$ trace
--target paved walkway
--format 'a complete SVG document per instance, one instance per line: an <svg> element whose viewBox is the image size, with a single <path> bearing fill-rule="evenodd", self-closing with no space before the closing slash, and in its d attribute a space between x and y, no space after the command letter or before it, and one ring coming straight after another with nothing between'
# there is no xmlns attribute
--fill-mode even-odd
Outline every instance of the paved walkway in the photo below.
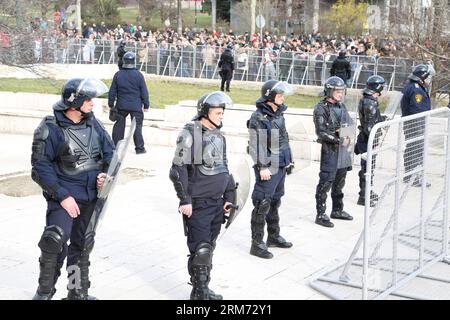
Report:
<svg viewBox="0 0 450 320"><path fill-rule="evenodd" d="M132 147L128 151L124 167L129 172L142 173L140 179L131 179L125 175L121 177L99 228L92 257L91 278L92 286L90 292L102 299L185 299L189 297L190 289L186 267L188 253L180 215L177 211L177 199L168 175L173 152L173 148L147 146L148 154L136 156ZM338 259L346 259L363 227L363 207L357 206L357 171L350 172L345 189L346 210L353 214L355 218L352 222L336 221L333 229L324 228L314 224L315 210L314 192L318 177L318 163L313 162L309 167L287 178L286 193L281 206L281 234L295 245L290 249L271 249L275 257L270 260L263 260L249 255L250 239L250 205L246 206L231 228L220 238L215 252L211 288L220 293L227 299L327 299L309 286L308 281L311 275ZM45 201L41 195L32 195L24 197L11 197L0 193L0 299L31 299L37 286L39 249L37 245L45 222ZM4 150L0 159L0 177L16 172L30 172L31 136L0 134L0 150ZM67 283L64 272L57 285L56 299L62 298L66 293L65 287ZM236 158L232 153L229 157L233 163Z"/></svg>

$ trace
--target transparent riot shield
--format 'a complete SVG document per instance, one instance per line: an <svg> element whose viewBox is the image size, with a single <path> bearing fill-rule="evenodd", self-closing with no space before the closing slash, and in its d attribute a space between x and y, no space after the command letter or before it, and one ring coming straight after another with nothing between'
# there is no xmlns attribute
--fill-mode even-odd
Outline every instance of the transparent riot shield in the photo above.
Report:
<svg viewBox="0 0 450 320"><path fill-rule="evenodd" d="M230 226L240 213L247 209L245 209L251 201L248 201L250 196L250 190L252 183L252 161L249 155L238 155L230 157L228 165L230 173L234 178L236 188L235 189L235 203L233 203L231 211L226 218L225 230L220 237L219 240L223 237Z"/></svg>
<svg viewBox="0 0 450 320"><path fill-rule="evenodd" d="M125 138L117 143L107 174L106 179L102 188L98 190L98 199L88 226L85 233L85 238L87 239L94 236L99 223L103 217L106 210L109 196L111 195L116 184L120 169L123 162L129 145L132 139L136 126L136 122L133 118L131 125Z"/></svg>
<svg viewBox="0 0 450 320"><path fill-rule="evenodd" d="M356 142L356 138L357 134L356 130L357 128L356 123L357 125L357 112L359 101L361 97L359 94L346 95L344 103L341 104L343 108L341 112L340 119L340 126L339 131L340 143L338 149L338 158L337 169L351 167L353 163L354 150L354 146Z"/></svg>
<svg viewBox="0 0 450 320"><path fill-rule="evenodd" d="M234 180L235 184L235 198L235 203L233 203L231 211L228 216L225 228L228 228L242 210L247 202L249 196L251 184L251 164L249 157L245 156L237 158L229 163L229 167L230 173Z"/></svg>
<svg viewBox="0 0 450 320"><path fill-rule="evenodd" d="M387 120L391 120L397 115L400 110L400 106L403 95L403 93L397 91L393 91L389 93L389 98L387 99L387 103L383 113L386 116Z"/></svg>
<svg viewBox="0 0 450 320"><path fill-rule="evenodd" d="M312 142L304 126L302 121L298 121L292 126L288 129L289 139L289 143L291 150L292 158L292 162L291 166L287 170L288 174L295 174L306 168L310 166L311 162L311 147Z"/></svg>

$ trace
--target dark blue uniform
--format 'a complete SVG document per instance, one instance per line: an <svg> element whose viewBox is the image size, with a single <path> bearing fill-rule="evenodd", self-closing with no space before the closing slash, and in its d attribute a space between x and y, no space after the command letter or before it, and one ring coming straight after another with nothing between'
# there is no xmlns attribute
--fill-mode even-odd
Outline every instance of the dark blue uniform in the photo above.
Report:
<svg viewBox="0 0 450 320"><path fill-rule="evenodd" d="M402 117L424 112L431 110L431 101L429 96L427 86L419 78L412 75L407 81L402 91L403 95L401 102ZM423 166L424 139L421 139L410 143L407 143L404 156L404 160L405 174L404 181L408 182L412 176L408 174L418 166ZM425 118L420 119L405 121L403 128L406 141L414 139L423 136L425 129ZM417 177L413 184L418 186L420 185L418 177Z"/></svg>
<svg viewBox="0 0 450 320"><path fill-rule="evenodd" d="M419 113L424 112L431 110L431 102L427 87L422 81L418 80L408 79L402 91L403 95L401 103L402 116L406 116Z"/></svg>
<svg viewBox="0 0 450 320"><path fill-rule="evenodd" d="M257 109L252 115L248 123L248 128L258 136L254 136L258 141L250 141L250 147L255 149L250 151L255 162L254 168L256 181L252 195L253 204L264 199L276 202L284 195L284 182L286 173L284 169L292 163L292 159L291 150L289 144L289 138L287 130L285 126L285 120L283 114L286 110L288 106L283 105L275 112L266 102L258 101L256 105ZM278 162L277 171L273 173L270 180L266 181L261 181L259 172L263 169L271 167L270 158L276 156ZM272 139L271 134L274 129L279 131L278 137L279 149L279 153L272 153L270 146L270 142ZM264 154L266 158L254 157L258 155ZM266 144L262 143L262 139L267 138ZM266 150L261 150L262 147Z"/></svg>
<svg viewBox="0 0 450 320"><path fill-rule="evenodd" d="M139 70L126 68L124 67L115 74L111 86L109 93L108 105L111 109L115 106L118 112L118 118L114 125L113 130L112 137L115 144L124 138L126 117L130 115L132 119L136 118L136 128L133 136L136 153L145 152L144 141L142 134L142 128L144 116L142 108L147 109L149 108L149 96L144 77Z"/></svg>
<svg viewBox="0 0 450 320"><path fill-rule="evenodd" d="M288 248L293 245L280 236L279 218L279 214L278 210L281 204L281 199L285 192L284 187L286 173L286 169L292 162L292 156L289 141L288 133L285 125L284 112L288 107L283 104L274 112L272 108L265 100L261 98L256 103L257 110L252 115L247 124L250 136L249 149L251 155L254 161L255 183L252 195L252 200L255 207L252 213L251 221L252 239L252 245L251 254L264 258L271 258L272 254L267 251L267 246L276 246ZM265 181L261 180L260 171L268 168L272 174L270 179ZM267 221L267 245L263 241L264 233L264 226ZM271 145L278 142L278 146ZM276 133L278 136L271 136Z"/></svg>
<svg viewBox="0 0 450 320"><path fill-rule="evenodd" d="M357 142L355 146L355 154L362 154L367 152L369 135L373 127L379 122L385 121L386 117L380 114L378 99L371 94L364 93L358 107L359 119L360 120L359 133L357 138ZM359 184L360 188L358 204L364 205L365 201L366 177L365 176L367 169L367 161L361 157L361 169L359 172ZM373 200L379 199L377 196L372 190L371 195L372 206L374 205ZM372 160L372 166L375 167L375 156ZM379 137L373 140L377 144ZM381 135L381 131L377 132L377 136Z"/></svg>
<svg viewBox="0 0 450 320"><path fill-rule="evenodd" d="M84 249L85 231L93 212L97 199L97 189L96 185L97 175L102 172L106 172L112 157L114 145L107 132L94 116L84 119L79 123L75 123L66 117L63 111L54 111L54 116L47 116L35 131L31 158L32 170L32 178L42 187L44 196L47 201L46 228L39 247L47 253L53 253L57 254L56 274L54 270L48 273L54 275L54 279L47 279L44 287L52 287L59 276L65 257L68 256L67 266L78 265L81 254ZM76 219L71 218L66 210L61 207L60 203L70 196L74 198L80 209L80 214ZM49 238L55 239L62 235L61 247L54 252L48 244ZM48 265L53 263L50 259L45 262L47 256L41 256L41 270L48 270ZM40 285L44 284L45 275L41 271ZM70 246L66 244L70 238Z"/></svg>
<svg viewBox="0 0 450 320"><path fill-rule="evenodd" d="M226 48L224 52L221 54L218 66L221 69L219 73L221 77L221 91L224 91L224 86L226 90L226 91L230 91L230 83L232 79L234 68L234 59L231 48Z"/></svg>
<svg viewBox="0 0 450 320"><path fill-rule="evenodd" d="M190 252L194 253L199 243L204 242L214 243L220 231L220 226L225 220L223 206L226 201L231 202L232 200L228 187L230 180L230 176L228 171L226 153L226 139L221 135L219 130L214 130L217 134L210 135L210 130L202 126L200 122L196 122L187 124L177 140L177 149L171 171L179 175L178 180L182 187L184 193L176 192L180 200L179 205L193 204L193 215L186 220L188 227L188 237L187 242ZM212 160L216 166L221 162L222 164L220 169L210 174L204 170L206 164L210 159L203 159L210 156L207 152L210 137L217 141L215 137L219 137L221 140L220 144L221 154L216 155L218 159ZM194 140L194 126L197 127L198 132L201 130L204 140L200 142ZM195 152L203 158L199 161L195 161Z"/></svg>
<svg viewBox="0 0 450 320"><path fill-rule="evenodd" d="M201 122L197 121L186 125L179 135L177 141L177 147L170 172L170 176L180 201L179 205L192 204L192 215L188 218L183 215L183 219L187 230L187 244L190 254L188 262L188 270L194 287L190 299L221 299L207 288L210 279L209 275L212 267L212 254L215 248L216 240L220 232L221 226L225 221L224 202L235 203L235 184L228 170L226 154L226 141L218 129L211 130L203 126Z"/></svg>
<svg viewBox="0 0 450 320"><path fill-rule="evenodd" d="M332 206L332 214L335 213L343 212L343 189L347 172L352 169L351 163L339 163L340 152L342 152L341 141L339 134L336 130L341 128L342 123L351 125L353 121L350 117L344 104L340 103L333 104L324 99L315 106L313 115L316 133L318 137L318 142L322 144L320 165L319 182L316 189L316 210L319 217L325 215L326 207L327 192L331 189Z"/></svg>
<svg viewBox="0 0 450 320"><path fill-rule="evenodd" d="M330 71L330 75L332 76L336 76L340 78L347 84L348 82L351 78L351 68L350 61L346 60L345 56L338 56L333 62Z"/></svg>

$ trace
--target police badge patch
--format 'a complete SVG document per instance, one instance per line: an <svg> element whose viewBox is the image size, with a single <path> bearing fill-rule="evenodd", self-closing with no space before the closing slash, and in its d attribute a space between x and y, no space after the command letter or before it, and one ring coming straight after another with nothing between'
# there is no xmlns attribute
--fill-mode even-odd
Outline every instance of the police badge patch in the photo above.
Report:
<svg viewBox="0 0 450 320"><path fill-rule="evenodd" d="M422 95L420 94L416 94L415 97L416 102L419 103L422 101Z"/></svg>

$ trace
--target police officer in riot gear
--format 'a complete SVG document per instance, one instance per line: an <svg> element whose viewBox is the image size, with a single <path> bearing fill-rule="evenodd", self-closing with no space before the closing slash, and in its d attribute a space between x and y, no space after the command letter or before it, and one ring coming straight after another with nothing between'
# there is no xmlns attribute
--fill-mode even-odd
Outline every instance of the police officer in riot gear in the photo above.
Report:
<svg viewBox="0 0 450 320"><path fill-rule="evenodd" d="M142 154L146 153L142 131L144 115L143 111L148 113L149 107L149 96L145 80L142 74L135 66L135 54L132 52L127 52L123 57L123 62L122 69L117 72L114 76L109 93L108 100L108 104L111 109L115 108L118 116L113 128L112 137L115 144L124 138L126 122L126 118L129 114L131 119L136 118L136 128L133 137L136 154Z"/></svg>
<svg viewBox="0 0 450 320"><path fill-rule="evenodd" d="M226 140L220 131L225 109L232 104L231 99L219 90L202 96L198 101L197 108L197 116L193 118L193 122L187 123L178 136L175 154L169 176L174 185L175 190L179 199L179 210L183 216L187 238L187 243L190 254L188 261L188 270L193 288L190 296L191 300L221 300L222 296L209 289L210 275L212 267L212 260L217 238L220 232L221 224L225 222L225 214L230 212L230 205L236 202L235 182L229 173L226 154Z"/></svg>
<svg viewBox="0 0 450 320"><path fill-rule="evenodd" d="M346 51L342 49L339 53L338 57L333 61L332 66L330 70L330 75L332 76L336 76L342 79L345 83L347 85L351 77L351 67L350 63L346 58Z"/></svg>
<svg viewBox="0 0 450 320"><path fill-rule="evenodd" d="M269 259L273 257L272 253L268 251L268 247L291 248L293 243L288 242L280 235L279 216L279 208L281 204L281 198L284 194L284 186L286 174L292 163L292 157L288 134L283 113L286 111L287 107L284 103L284 96L292 93L292 88L285 82L270 80L263 84L261 91L261 96L256 102L256 110L251 116L247 123L250 137L249 150L254 162L255 182L252 198L254 207L251 218L251 225L252 241L250 254L263 258ZM267 221L267 243L263 242L265 225Z"/></svg>
<svg viewBox="0 0 450 320"><path fill-rule="evenodd" d="M114 144L103 126L92 113L93 103L91 99L105 93L109 90L104 83L98 80L89 78L76 78L67 81L63 87L61 100L53 106L54 116L45 117L35 131L32 149L32 178L43 190L43 195L47 202L46 226L39 242L41 253L39 260L40 264L39 286L33 300L50 300L56 291L55 286L66 256L69 275L68 299L75 300L95 299L88 295L89 281L89 256L94 244L94 239L85 239L85 233L97 201L97 190L103 186L107 170L113 154ZM80 276L80 284L74 286L71 271ZM66 245L70 238L70 246Z"/></svg>
<svg viewBox="0 0 450 320"><path fill-rule="evenodd" d="M338 77L334 76L327 79L324 86L325 98L315 106L313 115L316 133L318 137L317 142L322 144L321 153L319 180L316 190L316 205L317 215L314 223L327 227L333 227L334 225L326 214L326 204L327 194L331 188L332 208L331 219L351 220L354 218L343 210L343 199L344 195L342 191L345 184L345 180L347 171L351 170L351 161L340 163L340 154L350 143L350 138L347 136L341 138L339 132L344 125L351 125L353 121L350 117L344 104L341 102L344 96L346 86L343 80Z"/></svg>
<svg viewBox="0 0 450 320"><path fill-rule="evenodd" d="M377 75L373 75L367 79L366 87L363 91L363 96L359 103L358 110L360 123L359 132L355 149L355 154L365 154L367 151L367 145L370 133L373 127L379 122L385 121L386 117L381 115L380 112L378 98L381 95L384 88L385 82L384 78ZM357 204L364 206L365 204L365 196L366 180L365 176L367 169L366 167L367 163L365 158L361 156L361 169L359 172L359 182L360 190ZM371 191L370 204L373 207L378 200L378 195ZM372 160L372 165L375 166L375 159Z"/></svg>
<svg viewBox="0 0 450 320"><path fill-rule="evenodd" d="M232 49L232 44L229 44L225 49L223 53L221 54L218 66L220 69L219 75L221 76L221 85L220 90L224 92L224 87L225 87L227 92L230 92L230 83L232 79L235 66L234 65L234 59Z"/></svg>
<svg viewBox="0 0 450 320"><path fill-rule="evenodd" d="M435 74L434 68L428 64L420 64L414 67L413 71L409 76L402 91L403 95L401 102L402 117L424 112L431 110L431 100L429 94L429 84L432 78ZM408 143L407 142L404 158L405 175L404 182L408 182L411 178L410 172L414 170L417 166L423 166L423 158L424 140L423 139ZM406 140L410 140L424 135L425 126L424 119L417 119L415 120L405 121L403 128ZM418 187L422 185L420 177L416 176L412 185ZM431 186L427 182L427 187Z"/></svg>

